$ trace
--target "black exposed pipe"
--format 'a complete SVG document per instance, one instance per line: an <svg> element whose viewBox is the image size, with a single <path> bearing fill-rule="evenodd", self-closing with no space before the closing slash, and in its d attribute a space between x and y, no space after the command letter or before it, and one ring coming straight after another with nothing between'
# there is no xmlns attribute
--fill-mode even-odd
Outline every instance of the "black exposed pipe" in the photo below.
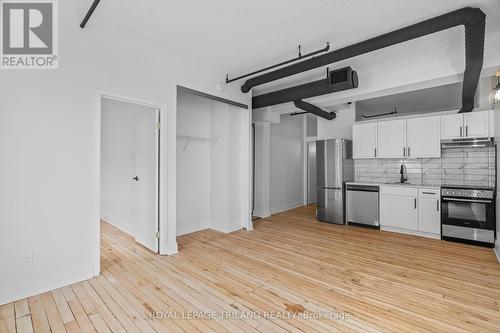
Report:
<svg viewBox="0 0 500 333"><path fill-rule="evenodd" d="M329 72L328 78L272 92L252 97L252 108L255 109L293 101L332 93L346 90L356 88L358 87L358 80L357 73L350 66Z"/></svg>
<svg viewBox="0 0 500 333"><path fill-rule="evenodd" d="M466 65L464 75L461 112L470 112L474 107L474 99L483 63L484 50L485 20L486 15L478 8L465 7L461 9L382 35L300 62L247 80L241 88L242 92L246 93L253 87L280 79L306 71L384 48L461 25L465 26L465 45Z"/></svg>
<svg viewBox="0 0 500 333"><path fill-rule="evenodd" d="M228 75L226 75L226 83L230 83L253 75L258 74L262 72L294 62L308 58L318 54L323 53L329 51L330 47L330 43L326 43L328 44L322 49L303 55L300 52L300 44L299 47L299 53L298 57L270 66L250 73L231 79L230 80Z"/></svg>
<svg viewBox="0 0 500 333"><path fill-rule="evenodd" d="M81 29L85 28L86 25L91 16L92 16L100 1L101 0L94 0L94 1L91 6L86 15L82 21L80 25Z"/></svg>
<svg viewBox="0 0 500 333"><path fill-rule="evenodd" d="M311 113L328 120L332 120L336 118L336 116L335 112L329 112L325 111L318 107L309 103L305 102L301 100L295 100L294 103L296 107L308 113Z"/></svg>

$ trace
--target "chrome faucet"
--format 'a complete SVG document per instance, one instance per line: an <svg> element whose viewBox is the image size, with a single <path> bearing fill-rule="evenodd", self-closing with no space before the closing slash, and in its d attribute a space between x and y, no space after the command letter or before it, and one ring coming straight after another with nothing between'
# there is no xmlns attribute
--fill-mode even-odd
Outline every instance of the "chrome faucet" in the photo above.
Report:
<svg viewBox="0 0 500 333"><path fill-rule="evenodd" d="M403 163L401 166L401 168L400 172L401 176L400 181L401 183L405 183L408 179L406 167Z"/></svg>

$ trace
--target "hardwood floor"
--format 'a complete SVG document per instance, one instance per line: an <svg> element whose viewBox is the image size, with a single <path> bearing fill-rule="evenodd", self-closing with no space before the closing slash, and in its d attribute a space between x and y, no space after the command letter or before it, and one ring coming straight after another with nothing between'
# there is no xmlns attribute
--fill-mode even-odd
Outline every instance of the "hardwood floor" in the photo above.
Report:
<svg viewBox="0 0 500 333"><path fill-rule="evenodd" d="M241 231L226 235L210 230L179 237L180 253L169 257L155 255L138 245L128 236L108 224L102 223L102 273L99 277L0 307L0 332L268 332L500 332L500 266L491 250L477 247L361 228L322 224L314 221L312 207L303 207L256 222L253 232ZM332 318L335 314L345 314L344 320ZM252 310L261 315L250 315ZM155 318L150 312L159 312ZM222 314L231 317L222 320Z"/></svg>

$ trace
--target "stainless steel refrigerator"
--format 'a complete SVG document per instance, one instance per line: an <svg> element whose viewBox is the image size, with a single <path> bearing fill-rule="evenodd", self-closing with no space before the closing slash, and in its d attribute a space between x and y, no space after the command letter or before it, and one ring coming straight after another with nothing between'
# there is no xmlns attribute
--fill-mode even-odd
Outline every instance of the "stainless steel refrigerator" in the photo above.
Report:
<svg viewBox="0 0 500 333"><path fill-rule="evenodd" d="M354 172L352 156L352 141L345 139L333 139L317 141L316 145L317 161L317 216L319 221L337 224L345 224L345 193L344 186L345 182L353 181L354 176Z"/></svg>

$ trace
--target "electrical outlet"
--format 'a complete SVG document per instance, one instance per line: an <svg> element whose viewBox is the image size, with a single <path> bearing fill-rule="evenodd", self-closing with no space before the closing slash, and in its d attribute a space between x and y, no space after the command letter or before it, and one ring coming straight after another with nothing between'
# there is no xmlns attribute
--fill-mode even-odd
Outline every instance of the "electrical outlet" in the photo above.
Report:
<svg viewBox="0 0 500 333"><path fill-rule="evenodd" d="M29 253L25 253L25 255L23 257L23 266L33 266L33 252L27 252Z"/></svg>

